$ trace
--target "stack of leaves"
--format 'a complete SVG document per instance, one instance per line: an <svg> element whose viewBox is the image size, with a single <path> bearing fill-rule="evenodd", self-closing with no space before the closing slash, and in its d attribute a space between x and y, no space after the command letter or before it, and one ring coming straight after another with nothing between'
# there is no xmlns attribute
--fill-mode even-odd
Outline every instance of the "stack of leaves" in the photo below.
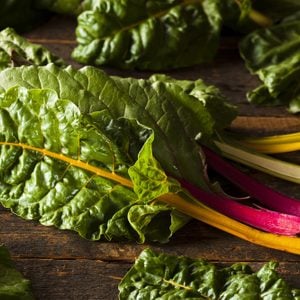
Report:
<svg viewBox="0 0 300 300"><path fill-rule="evenodd" d="M297 13L282 20L280 24L269 28L256 31L250 34L241 42L240 47L241 54L244 59L249 70L253 73L258 75L263 82L263 84L254 90L248 93L248 98L252 103L270 105L284 105L288 107L290 112L295 113L300 112L300 45L300 9Z"/></svg>
<svg viewBox="0 0 300 300"><path fill-rule="evenodd" d="M0 299L21 300L34 300L30 287L30 282L22 276L22 274L15 270L8 251L5 247L0 245Z"/></svg>
<svg viewBox="0 0 300 300"><path fill-rule="evenodd" d="M261 267L257 272L254 272L249 265L238 263L228 267L222 268L218 268L213 264L201 259L193 259L181 256L177 257L165 254L156 254L148 248L142 252L132 268L127 273L119 285L119 299L124 300L147 299L209 299L216 300L243 299L254 300L261 299L265 300L270 299L280 299L291 300L300 298L300 290L291 288L284 279L280 277L276 270L277 263L270 262Z"/></svg>

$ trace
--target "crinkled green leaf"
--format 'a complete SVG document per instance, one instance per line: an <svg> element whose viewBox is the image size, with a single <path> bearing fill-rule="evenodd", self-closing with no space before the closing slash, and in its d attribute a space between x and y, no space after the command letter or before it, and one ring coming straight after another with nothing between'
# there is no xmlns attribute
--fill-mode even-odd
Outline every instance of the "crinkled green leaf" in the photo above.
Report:
<svg viewBox="0 0 300 300"><path fill-rule="evenodd" d="M5 70L0 73L0 87L6 89L13 86L18 85L28 88L50 88L56 91L60 98L69 99L77 105L83 114L89 114L97 123L97 118L102 116L104 112L114 119L121 117L135 119L152 129L155 133L154 150L154 155L167 173L175 177L182 178L201 187L206 188L203 160L199 147L195 139L201 138L205 142L218 130L228 125L235 116L236 112L234 108L227 104L216 88L206 86L201 80L195 81L181 81L163 76L154 76L147 80L125 79L115 77L111 78L96 68L88 67L78 70L70 68L62 69L50 65L45 67L24 67ZM221 111L222 118L218 117Z"/></svg>
<svg viewBox="0 0 300 300"><path fill-rule="evenodd" d="M31 292L30 284L29 280L25 279L20 272L15 269L12 262L8 251L5 247L0 245L0 299L7 300L33 300L34 298Z"/></svg>
<svg viewBox="0 0 300 300"><path fill-rule="evenodd" d="M173 299L195 299L230 300L234 299L245 300L254 300L261 299L268 300L273 299L279 300L298 299L299 290L290 288L288 284L283 280L275 270L276 263L271 262L264 265L258 272L254 272L250 267L244 264L235 264L230 267L224 268L218 268L213 264L201 259L193 259L181 256L177 257L165 254L157 254L149 249L145 249L140 255L133 266L125 276L119 285L119 299L129 300L142 299L154 300Z"/></svg>
<svg viewBox="0 0 300 300"><path fill-rule="evenodd" d="M59 99L54 91L48 90L29 89L15 87L2 94L0 100L0 200L3 205L25 219L34 219L45 225L53 225L61 229L71 229L88 239L97 240L104 237L109 240L126 238L143 242L147 239L166 243L174 231L183 226L189 219L164 204L149 204L146 200L138 198L132 188L133 185L128 175L128 168L135 162L139 150L145 141L151 144L153 139L147 140L152 131L132 120L112 120L110 116L104 112L97 116L97 123L89 116L84 116L72 101Z"/></svg>
<svg viewBox="0 0 300 300"><path fill-rule="evenodd" d="M218 47L221 28L223 26L229 27L237 31L248 32L258 27L257 20L251 18L252 0L165 0L167 1L145 0L136 1L132 0L85 0L82 5L84 11L78 18L78 25L76 31L78 45L73 52L73 58L82 63L100 65L106 64L123 68L132 68L154 70L169 69L183 67L211 61L216 53Z"/></svg>
<svg viewBox="0 0 300 300"><path fill-rule="evenodd" d="M291 112L296 113L300 111L300 44L300 11L294 15L284 20L278 25L265 29L256 31L247 36L242 42L240 46L241 55L245 59L246 65L251 72L258 75L263 82L261 86L248 93L248 100L256 104L277 105L284 105L288 106Z"/></svg>
<svg viewBox="0 0 300 300"><path fill-rule="evenodd" d="M63 65L63 61L59 58L51 54L45 47L28 42L26 39L20 36L12 28L8 28L0 32L0 70L11 67L22 65L45 65L50 63L54 63L61 66Z"/></svg>
<svg viewBox="0 0 300 300"><path fill-rule="evenodd" d="M212 60L216 51L218 44L221 21L217 2L205 0L169 0L165 1L145 0L138 1L130 0L123 1L115 0L106 0L102 1L85 1L85 11L78 17L78 26L76 30L78 45L72 55L78 62L100 65L107 64L123 68L133 68L157 70L161 69L182 67Z"/></svg>

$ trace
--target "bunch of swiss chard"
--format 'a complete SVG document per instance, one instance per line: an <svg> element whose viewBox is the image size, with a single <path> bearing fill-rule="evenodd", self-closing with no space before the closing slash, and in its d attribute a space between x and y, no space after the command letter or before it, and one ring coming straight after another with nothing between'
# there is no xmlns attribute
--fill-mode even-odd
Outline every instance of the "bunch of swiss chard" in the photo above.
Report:
<svg viewBox="0 0 300 300"><path fill-rule="evenodd" d="M300 240L293 235L298 234L300 226L299 203L295 200L269 192L277 201L268 201L262 197L267 189L255 182L252 189L246 184L247 178L237 183L251 194L255 190L262 191L253 195L276 212L260 208L255 208L239 203L224 195L217 194L206 173L206 163L220 171L213 163L217 159L211 150L200 147L200 143L216 150L214 140L236 116L236 110L224 98L215 87L208 86L202 81L181 81L162 75L154 75L148 79L111 77L96 68L88 67L79 70L50 64L46 66L27 66L7 68L0 72L0 171L0 203L24 218L38 220L45 225L54 225L62 229L74 230L87 239L129 239L141 242L148 240L165 242L192 217L248 240L262 245L295 253L300 253ZM221 160L217 165L222 166L234 177L243 178ZM285 210L281 200L289 202L290 209ZM26 44L29 50L33 45ZM46 50L41 48L40 54Z"/></svg>

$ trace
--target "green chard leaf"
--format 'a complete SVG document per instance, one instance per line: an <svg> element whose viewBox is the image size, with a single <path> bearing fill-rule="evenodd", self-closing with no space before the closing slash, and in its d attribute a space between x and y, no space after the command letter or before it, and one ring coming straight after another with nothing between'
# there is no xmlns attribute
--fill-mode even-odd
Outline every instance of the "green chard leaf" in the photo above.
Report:
<svg viewBox="0 0 300 300"><path fill-rule="evenodd" d="M246 63L246 65L251 72L258 75L263 82L261 86L248 93L248 98L251 103L269 105L284 105L288 107L290 112L295 113L300 112L300 82L299 78L300 74L300 11L295 14L285 19L279 24L266 29L256 31L248 35L240 44L240 52Z"/></svg>
<svg viewBox="0 0 300 300"><path fill-rule="evenodd" d="M27 219L37 219L43 224L76 231L82 236L94 240L104 237L108 239L133 239L143 243L147 239L166 243L172 234L188 221L187 217L156 199L166 193L182 193L180 185L167 177L182 178L205 189L209 189L202 153L196 139L211 141L210 136L227 125L236 114L232 106L226 104L216 88L207 86L201 81L180 81L161 75L152 76L149 80L126 79L108 76L97 68L89 67L78 70L70 68L63 69L53 65L42 67L32 66L6 69L0 73L0 89L6 90L0 94L2 144L0 155L0 177L1 189L0 198L3 205L10 208L17 214ZM86 169L87 165L104 169L108 172L104 177L93 169ZM217 114L220 109L224 117L218 122Z"/></svg>
<svg viewBox="0 0 300 300"><path fill-rule="evenodd" d="M157 254L149 249L145 249L140 255L133 266L125 276L119 285L119 300L147 299L151 300L162 299L208 299L217 300L242 299L246 300L269 299L298 299L299 290L290 288L288 284L282 279L276 271L277 264L273 262L265 264L258 272L254 272L247 264L235 264L226 268L218 268L213 264L201 259L193 259L181 256L178 257L165 254Z"/></svg>
<svg viewBox="0 0 300 300"><path fill-rule="evenodd" d="M113 120L122 117L134 119L153 130L155 134L155 140L153 146L155 156L167 173L177 178L182 178L207 190L203 160L203 156L196 141L198 137L203 142L209 143L211 135L228 125L236 117L236 111L231 105L227 104L216 88L204 84L201 80L194 81L180 81L162 75L150 77L148 80L127 78L109 77L101 71L92 67L88 67L78 70L71 68L62 69L52 65L44 67L23 67L4 70L0 74L0 88L6 89L18 85L28 88L47 88L55 90L60 98L69 99L77 105L83 114L89 114L97 123L97 118L102 115L105 110ZM218 118L221 110L223 118Z"/></svg>
<svg viewBox="0 0 300 300"><path fill-rule="evenodd" d="M73 58L82 63L101 65L106 64L123 68L132 68L156 70L183 67L212 60L217 50L222 19L220 14L218 1L198 0L173 0L163 1L145 0L137 1L131 0L121 1L115 0L95 1L84 1L85 10L78 18L78 26L76 30L78 45L73 54Z"/></svg>
<svg viewBox="0 0 300 300"><path fill-rule="evenodd" d="M45 47L28 42L26 39L20 36L12 28L8 28L0 32L0 70L10 67L18 66L23 65L45 65L51 63L61 66L63 65L63 61L59 58L50 53Z"/></svg>
<svg viewBox="0 0 300 300"><path fill-rule="evenodd" d="M15 300L33 300L34 298L31 292L29 280L25 279L14 267L12 262L8 251L5 247L0 245L0 299Z"/></svg>
<svg viewBox="0 0 300 300"><path fill-rule="evenodd" d="M167 242L171 235L188 221L187 217L164 204L156 203L152 204L137 196L133 189L133 184L128 174L128 168L136 161L139 150L144 143L152 143L151 130L139 125L136 121L123 119L114 121L104 112L97 116L97 123L89 116L83 116L77 106L69 100L59 99L55 91L14 87L1 95L0 108L1 139L0 166L0 203L25 219L34 219L45 225L53 225L61 229L74 230L87 239L96 240L103 238L110 239L129 239L144 242L146 238L154 241Z"/></svg>

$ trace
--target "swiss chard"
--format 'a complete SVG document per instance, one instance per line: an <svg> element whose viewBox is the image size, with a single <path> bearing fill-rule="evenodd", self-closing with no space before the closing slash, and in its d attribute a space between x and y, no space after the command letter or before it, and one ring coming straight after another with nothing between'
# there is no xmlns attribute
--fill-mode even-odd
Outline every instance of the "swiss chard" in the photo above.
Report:
<svg viewBox="0 0 300 300"><path fill-rule="evenodd" d="M3 108L1 160L2 180L1 203L29 220L34 218L45 224L71 229L88 238L95 239L103 237L120 239L124 238L135 239L142 242L147 238L164 242L189 219L184 214L258 244L295 253L300 253L300 243L299 238L273 235L253 229L219 213L193 198L172 178L181 178L205 190L210 189L201 150L196 140L212 141L211 136L234 117L235 110L226 104L215 88L206 86L203 82L178 81L164 76L152 77L148 80L110 78L100 70L90 67L79 70L70 68L62 69L52 65L44 67L35 66L6 69L0 73L0 85L5 91L1 94ZM147 138L145 127L140 125L136 121L152 129L156 137L161 136L162 145L150 136L139 152L135 142L136 138ZM133 143L135 156L128 155L129 145L127 141L134 131ZM218 123L216 114L221 109L225 117ZM118 124L119 117L133 120L126 124ZM106 195L107 188L115 193ZM70 113L63 117L58 117L66 111ZM177 142L180 131L182 143ZM8 89L17 85L24 88ZM113 202L106 200L113 195ZM134 124L135 131L128 126Z"/></svg>
<svg viewBox="0 0 300 300"><path fill-rule="evenodd" d="M31 292L29 280L25 279L14 267L12 262L8 251L5 247L0 245L0 299L19 300L33 300L34 298Z"/></svg>
<svg viewBox="0 0 300 300"><path fill-rule="evenodd" d="M201 259L193 259L182 256L177 257L165 254L156 254L151 249L146 249L140 254L135 263L125 276L119 285L119 300L150 299L210 299L214 300L237 299L241 299L254 300L261 299L265 300L270 299L297 299L300 295L300 290L291 288L288 284L276 271L277 263L270 262L261 267L257 272L254 272L249 265L238 263L234 264L230 267L220 268L213 264Z"/></svg>

